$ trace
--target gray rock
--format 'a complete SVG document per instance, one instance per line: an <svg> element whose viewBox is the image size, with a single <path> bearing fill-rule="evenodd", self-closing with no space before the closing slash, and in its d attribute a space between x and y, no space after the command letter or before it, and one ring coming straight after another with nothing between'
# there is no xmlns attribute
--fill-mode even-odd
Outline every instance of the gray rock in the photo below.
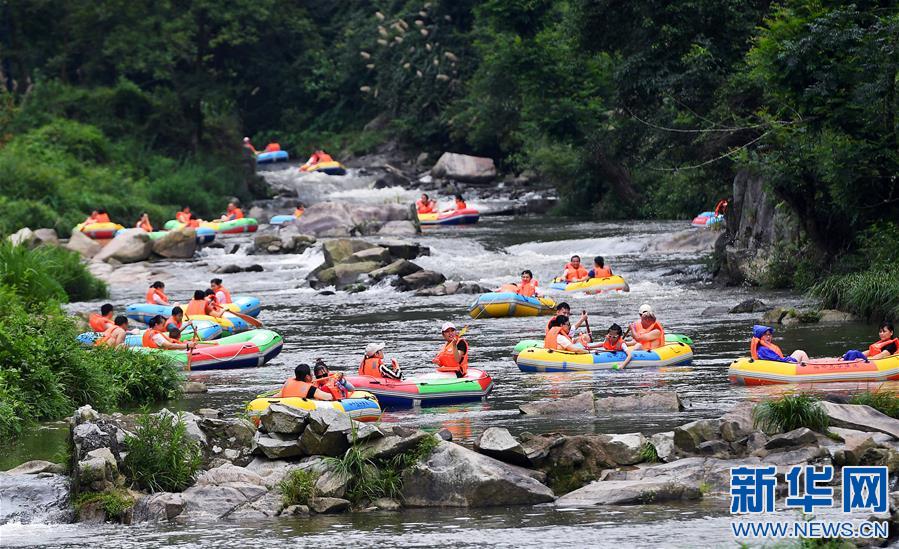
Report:
<svg viewBox="0 0 899 549"><path fill-rule="evenodd" d="M196 229L189 227L182 227L182 228L169 231L162 237L152 242L152 252L157 255L167 258L180 258L185 259L193 257L197 248L196 235Z"/></svg>
<svg viewBox="0 0 899 549"><path fill-rule="evenodd" d="M650 443L652 443L656 450L657 455L660 461L665 462L673 461L677 459L676 450L674 443L674 434L672 430L667 432L657 433L650 437Z"/></svg>
<svg viewBox="0 0 899 549"><path fill-rule="evenodd" d="M207 408L200 408L194 413L201 418L218 419L222 419L223 415L221 411L217 409Z"/></svg>
<svg viewBox="0 0 899 549"><path fill-rule="evenodd" d="M213 269L213 272L217 274L232 274L239 273L244 271L244 269L238 265L232 264L227 264L229 265L220 266Z"/></svg>
<svg viewBox="0 0 899 549"><path fill-rule="evenodd" d="M528 505L552 501L554 497L550 489L532 478L499 461L467 449L450 442L441 442L426 461L412 466L403 473L403 499L408 507L481 507L501 505Z"/></svg>
<svg viewBox="0 0 899 549"><path fill-rule="evenodd" d="M71 522L74 517L74 511L71 505L70 482L66 476L48 473L26 474L18 474L0 473L0 525L12 522L53 524Z"/></svg>
<svg viewBox="0 0 899 549"><path fill-rule="evenodd" d="M776 307L776 308L766 311L762 316L760 320L762 323L769 324L780 324L783 318L787 315L788 312L789 311L781 307Z"/></svg>
<svg viewBox="0 0 899 549"><path fill-rule="evenodd" d="M818 312L820 316L819 322L826 323L832 323L853 322L859 319L853 314L832 309L823 309Z"/></svg>
<svg viewBox="0 0 899 549"><path fill-rule="evenodd" d="M99 413L94 410L89 404L85 404L77 409L73 417L77 425L86 422L92 422L97 421L100 417Z"/></svg>
<svg viewBox="0 0 899 549"><path fill-rule="evenodd" d="M773 309L760 300L754 298L743 301L729 310L730 314L748 313L759 312L763 312Z"/></svg>
<svg viewBox="0 0 899 549"><path fill-rule="evenodd" d="M246 469L259 475L265 480L266 486L273 488L284 479L289 472L295 469L309 470L319 474L322 474L331 468L321 457L311 457L303 458L298 461L276 460L272 460L262 457L257 457L246 466Z"/></svg>
<svg viewBox="0 0 899 549"><path fill-rule="evenodd" d="M412 212L408 205L393 204L361 205L333 202L320 202L307 207L303 216L294 223L299 231L319 237L346 237L352 234L373 234L389 221L400 220L409 220L414 221Z"/></svg>
<svg viewBox="0 0 899 549"><path fill-rule="evenodd" d="M344 499L331 497L316 497L309 502L309 507L313 512L321 514L334 514L343 512L349 509L350 505L349 501Z"/></svg>
<svg viewBox="0 0 899 549"><path fill-rule="evenodd" d="M442 440L447 441L453 441L453 434L448 428L442 428L434 434Z"/></svg>
<svg viewBox="0 0 899 549"><path fill-rule="evenodd" d="M351 255L343 260L341 263L369 263L367 262L377 263L379 267L386 265L392 261L391 256L387 248L377 246L355 252Z"/></svg>
<svg viewBox="0 0 899 549"><path fill-rule="evenodd" d="M25 248L32 249L38 245L37 239L33 231L29 227L24 227L15 233L8 236L7 239L15 246L24 246Z"/></svg>
<svg viewBox="0 0 899 549"><path fill-rule="evenodd" d="M48 473L57 474L65 474L66 470L63 465L47 461L39 460L33 460L21 464L7 471L4 473L12 475Z"/></svg>
<svg viewBox="0 0 899 549"><path fill-rule="evenodd" d="M300 454L312 456L316 455L325 456L338 457L344 454L350 445L345 434L333 432L327 432L323 434L319 434L308 426L299 439Z"/></svg>
<svg viewBox="0 0 899 549"><path fill-rule="evenodd" d="M381 240L377 243L381 246L385 247L389 250L391 257L396 258L411 260L421 256L430 256L430 249L417 243L400 240Z"/></svg>
<svg viewBox="0 0 899 549"><path fill-rule="evenodd" d="M405 436L393 434L385 436L365 445L365 450L370 459L377 460L386 460L411 450L418 446L424 440L432 435L422 430L416 430Z"/></svg>
<svg viewBox="0 0 899 549"><path fill-rule="evenodd" d="M159 492L141 497L137 500L132 511L132 524L136 524L144 522L157 522L173 520L183 512L185 504L184 497L182 493Z"/></svg>
<svg viewBox="0 0 899 549"><path fill-rule="evenodd" d="M436 286L425 288L420 289L416 291L414 295L427 297L440 296L448 295L447 288L446 284L441 284Z"/></svg>
<svg viewBox="0 0 899 549"><path fill-rule="evenodd" d="M150 256L153 247L153 243L146 232L140 229L125 229L117 234L100 252L95 255L93 259L99 261L106 261L113 260L123 263L132 263L146 260Z"/></svg>
<svg viewBox="0 0 899 549"><path fill-rule="evenodd" d="M357 443L370 442L384 437L385 433L376 425L366 422L361 422L353 421L352 424L354 429L355 430L348 435L348 441L352 444L354 437Z"/></svg>
<svg viewBox="0 0 899 549"><path fill-rule="evenodd" d="M382 266L379 262L368 262L348 263L342 263L338 264L333 268L334 278L335 279L333 283L338 289L342 289L357 282L361 275L369 273Z"/></svg>
<svg viewBox="0 0 899 549"><path fill-rule="evenodd" d="M812 444L817 444L817 437L814 432L806 428L802 427L773 437L765 444L764 448L768 450L774 450L786 448L790 448L804 446Z"/></svg>
<svg viewBox="0 0 899 549"><path fill-rule="evenodd" d="M208 392L208 389L205 383L200 382L186 381L183 385L183 392L186 394L200 394Z"/></svg>
<svg viewBox="0 0 899 549"><path fill-rule="evenodd" d="M342 498L345 494L351 477L339 472L333 470L329 470L320 475L316 481L315 486L315 495L323 497L327 497Z"/></svg>
<svg viewBox="0 0 899 549"><path fill-rule="evenodd" d="M697 446L696 453L701 455L717 457L724 459L725 458L731 457L732 449L731 445L727 441L720 439L702 442Z"/></svg>
<svg viewBox="0 0 899 549"><path fill-rule="evenodd" d="M397 500L390 498L378 498L371 502L373 506L381 510L390 511L399 511L402 506Z"/></svg>
<svg viewBox="0 0 899 549"><path fill-rule="evenodd" d="M587 391L572 397L555 399L541 402L521 405L519 409L522 414L533 415L578 414L586 414L595 415L596 410L593 392Z"/></svg>
<svg viewBox="0 0 899 549"><path fill-rule="evenodd" d="M831 426L847 428L867 432L876 431L885 433L899 439L899 421L867 406L860 405L840 404L824 401L820 403L830 418Z"/></svg>
<svg viewBox="0 0 899 549"><path fill-rule="evenodd" d="M730 312L730 308L723 306L709 306L704 309L701 313L701 317L719 316Z"/></svg>
<svg viewBox="0 0 899 549"><path fill-rule="evenodd" d="M282 516L302 516L309 515L310 511L309 507L305 505L292 505L284 509L280 514Z"/></svg>
<svg viewBox="0 0 899 549"><path fill-rule="evenodd" d="M241 505L228 514L228 519L234 521L249 521L270 519L279 515L282 513L283 501L281 494L277 491L269 491L257 499Z"/></svg>
<svg viewBox="0 0 899 549"><path fill-rule="evenodd" d="M496 178L497 173L492 159L488 158L445 152L441 156L435 165L431 168L430 172L433 177L444 178L470 183L488 183Z"/></svg>
<svg viewBox="0 0 899 549"><path fill-rule="evenodd" d="M423 288L435 286L441 284L446 280L443 274L427 270L423 270L398 278L397 286L400 290L405 291L417 290Z"/></svg>
<svg viewBox="0 0 899 549"><path fill-rule="evenodd" d="M597 481L565 495L556 500L556 506L584 506L641 504L658 503L669 501L699 500L702 496L698 489L673 479L658 478L642 480L616 480Z"/></svg>
<svg viewBox="0 0 899 549"><path fill-rule="evenodd" d="M336 239L334 240L328 240L323 243L322 248L326 265L333 266L345 260L355 253L364 250L378 247L377 245L360 240L346 239Z"/></svg>
<svg viewBox="0 0 899 549"><path fill-rule="evenodd" d="M643 461L641 454L643 447L648 441L642 433L631 433L627 434L622 434L604 435L609 438L605 444L605 452L614 462L620 465L632 465Z"/></svg>
<svg viewBox="0 0 899 549"><path fill-rule="evenodd" d="M99 243L79 231L74 231L65 246L69 250L77 252L84 258L89 259L97 255L103 248Z"/></svg>
<svg viewBox="0 0 899 549"><path fill-rule="evenodd" d="M518 441L511 435L507 429L498 427L489 427L479 436L475 443L475 449L481 453L497 459L504 462L524 466L528 466L530 462L524 449Z"/></svg>
<svg viewBox="0 0 899 549"><path fill-rule="evenodd" d="M647 393L615 397L596 398L595 406L597 412L616 412L633 410L678 412L684 409L683 405L676 391L658 390Z"/></svg>
<svg viewBox="0 0 899 549"><path fill-rule="evenodd" d="M382 236L412 236L420 233L420 228L416 226L413 222L404 220L387 221L377 232L376 234Z"/></svg>
<svg viewBox="0 0 899 549"><path fill-rule="evenodd" d="M60 244L58 235L55 229L45 228L34 230L34 235L37 240L37 245L52 245L57 246Z"/></svg>
<svg viewBox="0 0 899 549"><path fill-rule="evenodd" d="M273 404L260 415L261 426L266 432L296 435L301 434L305 428L307 419L309 415L308 411L279 404Z"/></svg>
<svg viewBox="0 0 899 549"><path fill-rule="evenodd" d="M674 436L674 445L680 450L687 453L696 453L700 444L712 440L716 440L720 438L720 425L723 420L717 419L702 419L677 427L673 430Z"/></svg>
<svg viewBox="0 0 899 549"><path fill-rule="evenodd" d="M213 520L227 517L234 511L247 503L255 501L268 492L267 487L246 483L235 482L222 485L199 485L190 487L182 493L184 498L184 509L183 514L190 520Z"/></svg>
<svg viewBox="0 0 899 549"><path fill-rule="evenodd" d="M279 253L282 249L282 239L279 235L268 233L257 233L254 237L254 250L258 253Z"/></svg>
<svg viewBox="0 0 899 549"><path fill-rule="evenodd" d="M231 464L226 464L208 470L203 472L197 477L196 486L226 485L233 483L242 483L255 485L265 487L267 484L264 478L258 474L243 467L235 466Z"/></svg>
<svg viewBox="0 0 899 549"><path fill-rule="evenodd" d="M295 436L281 435L274 433L267 435L257 433L255 440L256 446L263 454L270 459L280 459L303 455L300 443Z"/></svg>

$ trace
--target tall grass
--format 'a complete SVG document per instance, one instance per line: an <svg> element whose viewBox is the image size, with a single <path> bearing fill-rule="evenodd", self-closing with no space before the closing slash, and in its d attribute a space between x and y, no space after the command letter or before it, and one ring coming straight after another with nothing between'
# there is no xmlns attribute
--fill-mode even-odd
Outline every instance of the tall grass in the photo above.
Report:
<svg viewBox="0 0 899 549"><path fill-rule="evenodd" d="M202 458L199 444L188 436L186 425L180 415L161 414L145 414L139 417L135 435L126 438L127 454L124 461L125 475L142 488L152 491L182 491L192 484L195 474L201 466Z"/></svg>
<svg viewBox="0 0 899 549"><path fill-rule="evenodd" d="M860 405L867 405L879 411L884 414L894 418L899 418L899 397L892 393L885 391L874 391L870 392L866 392L855 395L851 398L850 403Z"/></svg>
<svg viewBox="0 0 899 549"><path fill-rule="evenodd" d="M315 472L302 469L294 469L288 473L282 481L278 484L278 488L282 495L283 506L288 507L292 505L307 505L311 499L315 498L315 485L319 477Z"/></svg>
<svg viewBox="0 0 899 549"><path fill-rule="evenodd" d="M864 318L874 320L890 319L899 320L899 264L882 264L857 273L830 276L812 287L811 294L822 299L824 306L848 311Z"/></svg>
<svg viewBox="0 0 899 549"><path fill-rule="evenodd" d="M15 246L5 239L0 244L0 286L5 286L18 295L23 303L31 310L44 308L47 303L88 300L107 296L107 287L103 282L95 278L80 261L80 257L77 253L54 246L43 246L31 251L23 246Z"/></svg>
<svg viewBox="0 0 899 549"><path fill-rule="evenodd" d="M808 395L799 394L795 395L786 395L778 399L766 401L755 406L752 413L754 426L769 434L781 431L790 431L801 427L805 427L820 433L826 433L829 425L829 418L817 399Z"/></svg>

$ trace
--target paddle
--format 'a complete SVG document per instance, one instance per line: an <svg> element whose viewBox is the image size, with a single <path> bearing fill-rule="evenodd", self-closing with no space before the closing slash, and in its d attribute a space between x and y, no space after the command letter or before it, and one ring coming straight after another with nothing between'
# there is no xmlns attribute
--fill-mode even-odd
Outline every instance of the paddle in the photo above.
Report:
<svg viewBox="0 0 899 549"><path fill-rule="evenodd" d="M263 327L263 323L255 318L251 316L242 313L231 311L226 311L232 314L243 320L249 324L254 327L259 328Z"/></svg>
<svg viewBox="0 0 899 549"><path fill-rule="evenodd" d="M594 341L590 327L589 322L589 320L587 316L585 316L585 327L589 338L591 343ZM583 315L587 315L586 309L581 312Z"/></svg>

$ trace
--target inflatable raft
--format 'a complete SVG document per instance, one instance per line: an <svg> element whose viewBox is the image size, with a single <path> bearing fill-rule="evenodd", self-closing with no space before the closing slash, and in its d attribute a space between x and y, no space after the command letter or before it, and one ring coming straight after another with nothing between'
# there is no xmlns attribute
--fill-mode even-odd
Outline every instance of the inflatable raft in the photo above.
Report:
<svg viewBox="0 0 899 549"><path fill-rule="evenodd" d="M478 222L479 218L479 211L472 208L467 208L462 210L456 210L451 212L437 213L418 214L419 221L421 225L452 225L473 224Z"/></svg>
<svg viewBox="0 0 899 549"><path fill-rule="evenodd" d="M116 233L124 228L122 225L109 222L107 223L95 223L86 225L82 223L75 226L74 231L79 231L91 238L96 239L110 239L115 237Z"/></svg>
<svg viewBox="0 0 899 549"><path fill-rule="evenodd" d="M373 393L383 406L406 407L450 404L485 399L493 389L493 380L486 372L470 367L465 377L458 379L454 373L436 372L415 376L402 380L395 380L365 376L347 376L348 381L356 388Z"/></svg>
<svg viewBox="0 0 899 549"><path fill-rule="evenodd" d="M527 340L523 340L518 342L513 349L513 361L517 361L518 355L525 349L536 347L542 348L544 343L542 340L531 339ZM693 341L690 337L681 334L665 333L665 339L666 343L682 343L692 347ZM598 333L596 337L599 339L603 335Z"/></svg>
<svg viewBox="0 0 899 549"><path fill-rule="evenodd" d="M283 345L283 338L273 330L257 329L230 336L217 340L203 343L190 351L190 370L236 369L261 366L268 362L279 354ZM162 353L187 368L188 358L188 350L169 350L151 349L143 347L131 347L136 351L154 353Z"/></svg>
<svg viewBox="0 0 899 549"><path fill-rule="evenodd" d="M730 364L728 371L728 378L732 383L740 385L761 385L795 383L856 382L880 382L894 380L899 380L899 354L866 362L864 360L844 361L833 358L823 359L814 359L803 365L798 363L756 360L747 357L738 359Z"/></svg>
<svg viewBox="0 0 899 549"><path fill-rule="evenodd" d="M216 232L212 228L202 226L195 229L196 236L195 239L198 245L208 244L214 240ZM160 231L155 231L148 233L151 240L157 240L165 236L170 231L162 230Z"/></svg>
<svg viewBox="0 0 899 549"><path fill-rule="evenodd" d="M341 176L346 174L346 169L342 164L336 161L332 161L328 162L320 162L302 171L310 173L315 172L319 172L331 175Z"/></svg>
<svg viewBox="0 0 899 549"><path fill-rule="evenodd" d="M218 323L206 320L196 320L191 323L184 326L181 336L181 341L188 341L194 339L194 330L198 333L197 337L201 340L210 340L218 338L222 335L222 326ZM92 345L102 336L102 332L86 332L77 336L77 340L85 345ZM132 347L142 346L142 337L145 330L141 330L139 333L135 334L130 333L126 334L125 345Z"/></svg>
<svg viewBox="0 0 899 549"><path fill-rule="evenodd" d="M201 222L199 229L205 228L220 234L238 234L250 232L255 232L258 228L258 223L256 219L252 218L244 218L228 221L219 221ZM183 227L183 224L175 220L169 220L164 225L164 229L169 230L174 230Z"/></svg>
<svg viewBox="0 0 899 549"><path fill-rule="evenodd" d="M280 151L261 152L256 155L256 160L257 164L275 163L276 162L286 161L289 159L289 155L287 151L279 150Z"/></svg>
<svg viewBox="0 0 899 549"><path fill-rule="evenodd" d="M513 292L491 292L480 295L470 308L469 313L472 318L528 317L554 314L555 302L548 298L525 297Z"/></svg>
<svg viewBox="0 0 899 549"><path fill-rule="evenodd" d="M586 281L569 283L562 281L555 280L549 285L550 289L559 291L572 292L584 291L590 293L599 293L609 291L629 291L629 287L625 280L619 275L614 275L609 277L596 278L592 278Z"/></svg>
<svg viewBox="0 0 899 549"><path fill-rule="evenodd" d="M533 347L522 350L517 356L516 363L522 372L559 372L609 370L617 368L626 358L626 353L622 351L599 351L586 354L578 354L566 351L550 350L540 347ZM626 368L641 368L664 367L688 364L692 361L693 353L689 345L679 343L667 343L661 347L648 351L634 351L632 360Z"/></svg>
<svg viewBox="0 0 899 549"><path fill-rule="evenodd" d="M724 221L724 215L722 214L716 215L714 212L709 211L703 212L698 215L692 220L691 224L696 227L708 227Z"/></svg>
<svg viewBox="0 0 899 549"><path fill-rule="evenodd" d="M299 218L292 215L275 215L270 220L270 224L275 225L281 225L294 222Z"/></svg>
<svg viewBox="0 0 899 549"><path fill-rule="evenodd" d="M249 316L257 317L261 309L258 298L247 296L233 296L233 303L225 305L226 311L223 316L219 318L203 315L194 316L186 320L200 321L201 320L208 321L218 324L226 335L231 335L249 330L253 328L247 321L227 311L235 311ZM130 319L147 324L151 318L157 315L169 317L174 305L157 305L145 303L127 305L124 315Z"/></svg>
<svg viewBox="0 0 899 549"><path fill-rule="evenodd" d="M308 411L325 408L331 408L347 414L356 421L370 422L379 421L382 411L377 398L369 392L357 390L350 393L349 397L338 401L324 401L295 397L284 398L259 396L247 405L247 412L254 424L259 425L259 417L264 410L268 409L271 404L280 404Z"/></svg>

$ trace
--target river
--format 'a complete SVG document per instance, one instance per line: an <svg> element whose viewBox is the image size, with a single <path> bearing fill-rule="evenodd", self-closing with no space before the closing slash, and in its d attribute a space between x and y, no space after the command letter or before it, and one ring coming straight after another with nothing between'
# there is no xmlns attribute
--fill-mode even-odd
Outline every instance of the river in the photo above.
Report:
<svg viewBox="0 0 899 549"><path fill-rule="evenodd" d="M488 216L472 227L433 227L415 240L431 248L431 255L413 260L423 267L444 273L448 278L492 287L516 279L522 269L531 269L540 282L549 283L572 254L604 256L614 271L629 280L630 293L564 296L575 311L589 310L592 331L636 320L638 305L650 302L667 331L686 334L695 341L693 364L676 368L583 374L530 374L520 372L510 357L513 345L522 338L541 337L546 318L469 319L467 311L475 295L419 297L383 285L358 294L322 294L306 286L304 277L324 259L318 248L294 255L246 255L252 239L247 236L224 237L226 248L204 248L193 261L160 261L153 264L154 277L165 281L167 294L184 301L194 289L207 287L214 266L259 263L265 271L221 276L232 293L259 296L264 306L259 319L286 339L282 354L263 368L191 375L208 384L209 392L165 404L174 409L218 408L226 414L236 414L257 394L278 387L298 363L324 358L333 371L355 371L367 342L384 341L386 357L397 359L406 373L427 372L441 343L440 325L447 321L470 326L471 365L491 372L497 386L486 403L386 412L382 420L434 430L448 428L456 441L469 445L486 426L504 426L511 431L583 433L660 432L695 419L718 416L740 400L760 398L781 388L751 389L730 385L725 374L730 361L747 353L750 330L760 313L702 315L707 306L731 306L751 296L781 307L801 305L803 299L790 293L719 287L706 283L679 283L665 272L704 262L703 254L671 251L644 252L647 247L689 227L687 221L588 222L565 218ZM499 547L595 545L585 540L601 538L603 546L701 546L725 544L730 538L725 500L712 498L700 504L644 506L582 511L538 507L439 512L412 510L277 520L270 523L169 526L0 525L0 544L16 546L38 544L111 547L281 545L291 541L313 546L488 546ZM548 418L519 415L519 404L591 390L599 396L640 393L658 388L677 390L687 409L680 414L620 413L613 416ZM877 330L862 324L812 325L778 329L776 337L785 350L804 349L812 356L832 356L868 343ZM287 178L308 205L325 198L358 202L412 202L418 193L397 188L373 190L360 178L335 179L330 186L305 184L284 170L268 175L282 185ZM59 423L45 425L0 456L0 471L30 459L51 459L64 449L65 427ZM113 284L110 301L119 309L143 298L147 284ZM505 208L510 201L502 197L468 201L471 206L484 210ZM69 304L72 312L97 308L98 302ZM669 535L674 529L682 534L675 542ZM241 248L231 255L232 244Z"/></svg>

